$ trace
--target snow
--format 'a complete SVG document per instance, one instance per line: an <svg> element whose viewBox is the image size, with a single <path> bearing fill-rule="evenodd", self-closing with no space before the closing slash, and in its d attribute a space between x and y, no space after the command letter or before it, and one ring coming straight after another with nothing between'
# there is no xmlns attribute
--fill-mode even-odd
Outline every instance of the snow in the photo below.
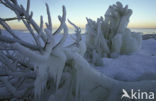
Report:
<svg viewBox="0 0 156 101"><path fill-rule="evenodd" d="M149 74L153 75L156 74L156 40L152 39L147 39L149 40L143 40L142 46L141 50L133 54L129 55L121 55L117 58L114 59L110 58L103 58L104 67L96 67L96 69L100 72L101 72L110 77L118 80L127 81L135 81L142 77L141 76L145 74Z"/></svg>
<svg viewBox="0 0 156 101"><path fill-rule="evenodd" d="M146 74L151 74L147 76L156 75L156 40L152 39L147 39L149 40L143 40L142 43L142 48L138 52L128 55L120 55L119 57L115 58L103 58L103 66L98 67L92 66L94 68L98 71L104 74L105 75L118 80L127 81L134 81L138 80L143 76ZM17 31L16 32L20 38L24 38L25 41L32 42L34 43L30 34L28 33L26 33L22 34L21 32ZM69 34L64 44L64 46L67 46L74 42L75 41L71 38L75 36L73 34ZM56 37L56 42L57 42L61 39L62 35L60 34L59 33ZM82 35L82 40L85 41L85 34ZM6 33L5 31L4 35Z"/></svg>
<svg viewBox="0 0 156 101"><path fill-rule="evenodd" d="M143 40L142 44L142 48L138 52L128 55L121 55L117 58L113 59L114 58L103 58L103 64L105 64L101 67L92 67L95 68L100 72L110 77L118 80L127 81L135 81L140 79L145 73L145 75L147 74L156 75L156 40L152 39L147 39L149 40ZM85 41L85 35L83 35L83 41ZM69 37L68 41L71 40Z"/></svg>

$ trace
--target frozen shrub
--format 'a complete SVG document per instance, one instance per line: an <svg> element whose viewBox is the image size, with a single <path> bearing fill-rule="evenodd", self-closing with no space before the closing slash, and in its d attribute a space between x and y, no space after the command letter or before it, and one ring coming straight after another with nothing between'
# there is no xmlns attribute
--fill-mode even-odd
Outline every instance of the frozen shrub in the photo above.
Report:
<svg viewBox="0 0 156 101"><path fill-rule="evenodd" d="M123 5L119 2L117 2L116 5L113 5L109 7L105 14L105 18L102 17L97 19L97 21L93 21L93 20L87 18L86 32L87 36L86 37L86 41L87 51L85 55L88 60L93 63L96 63L97 60L99 61L99 59L93 59L93 58L108 57L112 57L112 58L116 57L121 54L130 54L134 52L135 52L141 48L141 45L142 37L140 33L131 32L127 27L129 20L130 17L132 13L132 11L130 8L129 10L127 4L124 8ZM95 56L96 53L96 57Z"/></svg>
<svg viewBox="0 0 156 101"><path fill-rule="evenodd" d="M26 9L21 5L18 4L17 0L1 0L2 3L8 7L17 14L18 19L23 21L25 25L30 32L31 37L35 40L35 43L27 42L20 38L16 34L4 20L5 19L0 18L0 23L9 33L11 37L6 36L8 35L2 34L0 36L0 73L0 100L3 101L7 100L12 101L121 101L121 92L123 88L127 90L133 88L135 90L139 89L143 91L147 91L151 90L156 92L156 81L125 82L117 81L110 78L100 73L90 66L90 65L83 56L85 49L85 45L81 41L79 30L78 30L76 43L77 47L75 49L73 45L70 47L64 47L63 44L67 34L68 30L65 22L66 18L66 11L63 5L63 16L61 17L59 16L60 23L60 27L55 31L57 32L52 33L52 25L49 8L47 4L46 4L48 19L48 23L46 23L46 29L43 30L43 20L41 16L40 26L36 24L32 17L32 13L29 14L30 0L28 0L27 7ZM105 43L100 43L105 39L98 34L100 38L95 40L99 45L106 46L108 45ZM63 37L56 43L57 39L55 35L60 33L62 29L64 32ZM120 42L120 33L119 36L114 37L114 43ZM110 47L101 47L109 52ZM95 52L95 57L98 57L100 55ZM115 46L114 50L119 50ZM99 28L97 32L101 33ZM103 51L99 50L102 55ZM34 30L38 33L34 34ZM23 16L18 16L22 13ZM32 31L32 26L34 29ZM75 25L71 23L73 26Z"/></svg>

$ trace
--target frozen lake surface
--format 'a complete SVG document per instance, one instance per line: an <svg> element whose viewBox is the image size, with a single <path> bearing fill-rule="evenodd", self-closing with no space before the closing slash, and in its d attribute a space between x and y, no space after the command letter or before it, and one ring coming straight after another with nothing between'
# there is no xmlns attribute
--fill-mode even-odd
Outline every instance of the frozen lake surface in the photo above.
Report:
<svg viewBox="0 0 156 101"><path fill-rule="evenodd" d="M152 39L147 39L149 40L143 40L142 43L142 49L137 52L130 55L121 55L117 58L103 58L103 66L97 67L93 66L93 68L94 68L105 75L109 76L110 77L118 80L129 81L134 81L138 80L142 78L142 76L146 75L146 78L150 78L150 80L152 76L154 80L155 78L156 80L156 40ZM21 32L17 31L16 32L23 40L34 43L34 42L30 34L26 33L22 34ZM74 35L69 34L64 44L64 46L71 44L73 41L72 37L74 37ZM58 40L54 40L57 42L61 39L62 35L60 34L61 35L57 35L56 38ZM85 40L85 35L82 35L83 39L84 42ZM3 33L4 34L7 32Z"/></svg>

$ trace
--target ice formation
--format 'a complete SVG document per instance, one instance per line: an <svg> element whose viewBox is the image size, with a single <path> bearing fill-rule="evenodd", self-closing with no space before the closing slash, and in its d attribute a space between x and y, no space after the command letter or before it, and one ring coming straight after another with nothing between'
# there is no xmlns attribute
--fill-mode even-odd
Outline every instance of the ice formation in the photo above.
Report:
<svg viewBox="0 0 156 101"><path fill-rule="evenodd" d="M74 25L75 30L75 34L76 38L72 37L74 39L74 43L73 43L66 47L71 48L72 51L75 52L79 53L80 55L84 56L84 55L86 51L86 45L84 41L82 39L81 33L81 29L69 20L68 21L73 27Z"/></svg>
<svg viewBox="0 0 156 101"><path fill-rule="evenodd" d="M155 89L156 80L150 81L143 80L145 81L130 82L118 81L104 75L92 68L88 62L83 56L85 52L85 44L81 40L80 34L78 29L76 44L79 46L65 47L64 48L63 44L67 36L68 30L65 22L66 20L66 11L63 5L63 16L58 17L61 23L59 28L52 34L52 26L50 13L48 5L46 4L48 19L48 23L46 23L46 28L47 29L43 30L43 18L41 17L40 27L38 26L32 17L32 13L29 14L30 0L28 0L27 7L26 9L22 6L18 4L17 0L1 0L1 3L15 12L18 20L22 20L25 25L30 32L35 42L35 44L30 43L25 41L16 34L4 20L0 18L0 24L9 32L10 38L6 35L1 34L0 36L1 48L5 48L0 51L0 100L7 100L5 99L16 101L22 100L23 101L88 101L121 101L121 92L123 88L127 90L132 88L135 90L139 89L144 91L148 91L150 90L156 93L156 87ZM88 36L90 42L86 45L90 46L88 48L92 49L93 45L97 44L97 50L92 50L95 57L106 56L111 55L112 49L116 52L120 52L121 54L121 49L126 47L127 43L129 45L132 40L137 45L131 44L132 48L128 48L128 53L138 49L141 42L141 36L135 33L132 34L129 30L125 28L128 23L128 19L132 12L127 7L123 8L121 3L117 2L117 5L109 8L106 14L111 16L104 18L108 20L103 21L102 18L98 20L98 23L88 19L87 31L91 31L89 35L95 35L93 28L98 26L97 31L97 37ZM118 23L117 18L113 19L112 14L118 14L119 13L112 12L115 8L120 10L126 13ZM119 34L112 32L110 33L109 28L116 28L115 25L120 22L120 28L116 29ZM56 42L56 34L58 34L63 30L64 32L61 39L57 44ZM102 30L103 28L103 24L111 26L107 26L106 30ZM103 31L106 31L108 35L102 36ZM20 58L16 55L20 54L22 59L18 59ZM32 26L37 33L35 35ZM113 48L111 48L109 44L113 44ZM123 45L123 41L125 41L125 45ZM11 54L16 52L17 54ZM73 26L75 25L70 22ZM127 54L126 52L122 52Z"/></svg>
<svg viewBox="0 0 156 101"><path fill-rule="evenodd" d="M93 20L87 18L88 25L87 23L86 28L86 35L87 33L86 41L87 49L86 56L89 61L93 63L95 63L97 62L92 60L98 60L99 62L99 59L90 59L93 58L95 54L97 54L101 57L116 57L121 54L130 54L134 52L135 52L141 48L141 45L142 37L140 33L131 32L127 27L129 20L130 17L132 13L132 11L130 8L129 10L127 4L124 8L123 5L119 2L117 2L116 5L113 5L109 7L105 14L105 18L102 17L97 19L97 21L93 21ZM99 58L98 56L97 58Z"/></svg>

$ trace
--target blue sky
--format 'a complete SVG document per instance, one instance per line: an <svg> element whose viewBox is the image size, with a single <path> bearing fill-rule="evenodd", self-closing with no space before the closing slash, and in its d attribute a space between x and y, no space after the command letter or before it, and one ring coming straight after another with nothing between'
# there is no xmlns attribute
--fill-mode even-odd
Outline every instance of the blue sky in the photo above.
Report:
<svg viewBox="0 0 156 101"><path fill-rule="evenodd" d="M48 21L47 20L45 5L46 1L49 4L52 18L54 28L55 26L56 28L59 24L59 22L57 18L58 15L62 14L62 5L64 5L66 6L67 14L67 18L69 19L76 24L81 27L84 28L86 23L86 17L96 20L99 17L104 15L108 7L118 1L122 2L123 5L127 5L126 4L133 10L133 14L130 19L129 27L134 28L156 28L156 10L155 12L156 6L156 0L31 0L31 9L34 13L33 16L34 14L33 18L39 23L40 15L43 15L44 19L44 21ZM2 18L7 17L13 17L15 16L13 12L8 10L4 6L0 5L0 11L3 13L0 13L0 17ZM19 22L17 21L9 22L9 24L11 24L13 28L18 29L23 29L23 25ZM19 0L19 2L25 5L27 0Z"/></svg>

